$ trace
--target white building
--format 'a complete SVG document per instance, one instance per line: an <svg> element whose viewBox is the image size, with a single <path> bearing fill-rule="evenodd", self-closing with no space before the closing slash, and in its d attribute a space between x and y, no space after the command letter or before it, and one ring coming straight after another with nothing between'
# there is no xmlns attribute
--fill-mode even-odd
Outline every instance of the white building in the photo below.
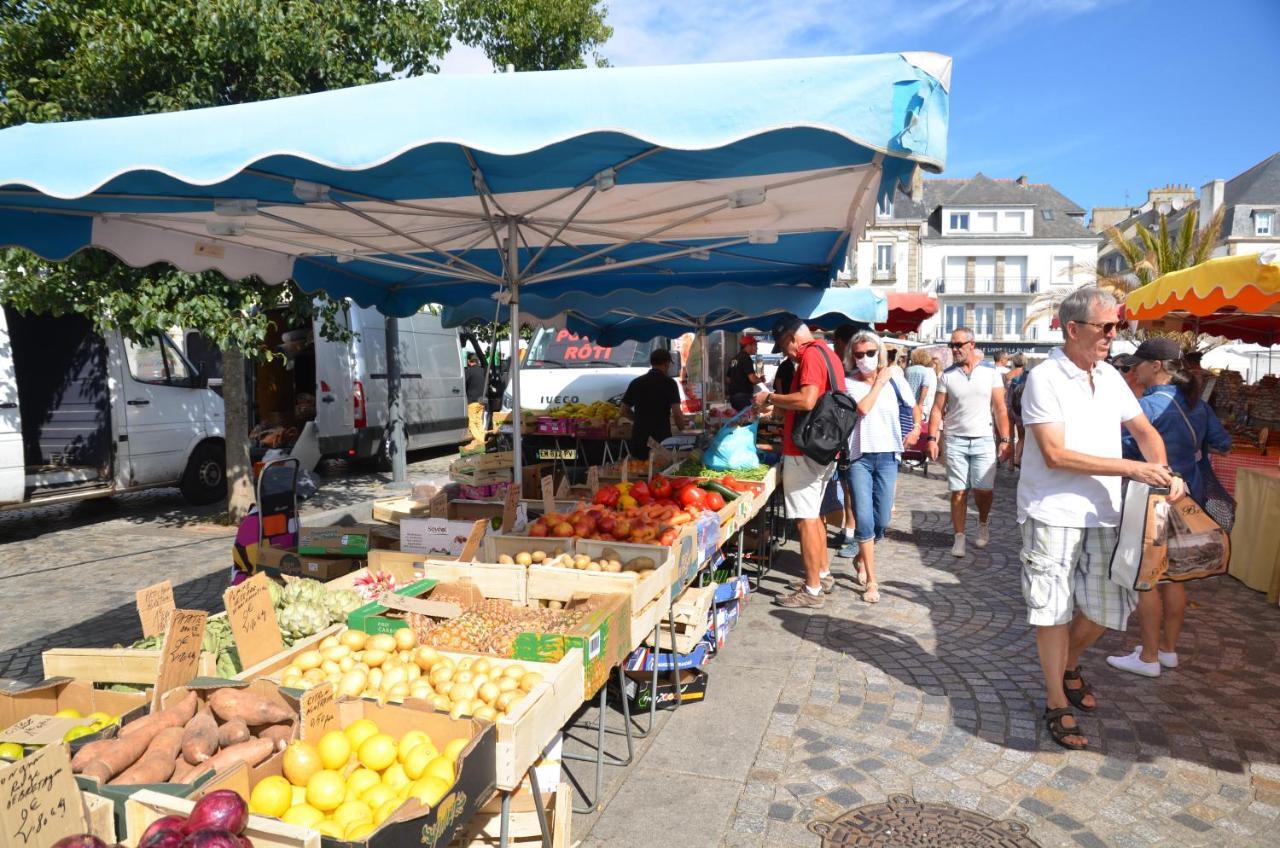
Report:
<svg viewBox="0 0 1280 848"><path fill-rule="evenodd" d="M1050 330L1048 317L1023 330L1033 299L1048 286L1073 286L1092 279L1100 238L1084 227L1085 211L1047 184L1029 183L1024 176L1016 180L994 180L980 173L969 179L922 180L908 193L898 189L891 203L881 202L875 222L859 242L844 276L850 283L884 290L935 294L939 302L938 314L923 325L917 337L923 340L944 339L956 326L969 326L986 349L1044 349L1060 341L1060 333Z"/></svg>

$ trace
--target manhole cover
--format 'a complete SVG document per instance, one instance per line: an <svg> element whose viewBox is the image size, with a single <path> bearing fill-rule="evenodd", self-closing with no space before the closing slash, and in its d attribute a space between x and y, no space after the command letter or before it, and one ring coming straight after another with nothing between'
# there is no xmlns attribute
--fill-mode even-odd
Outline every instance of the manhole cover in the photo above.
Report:
<svg viewBox="0 0 1280 848"><path fill-rule="evenodd" d="M823 848L914 848L1038 848L1026 826L1014 820L998 821L984 815L939 803L922 803L907 795L894 795L887 803L864 806L847 812L830 822L818 821L809 824L808 829L821 838Z"/></svg>

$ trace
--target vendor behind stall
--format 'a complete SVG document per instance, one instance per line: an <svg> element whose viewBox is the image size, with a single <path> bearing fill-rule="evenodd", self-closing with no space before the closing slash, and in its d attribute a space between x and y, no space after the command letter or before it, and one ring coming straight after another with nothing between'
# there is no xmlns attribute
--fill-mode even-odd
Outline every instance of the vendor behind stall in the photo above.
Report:
<svg viewBox="0 0 1280 848"><path fill-rule="evenodd" d="M757 350L757 341L754 335L744 334L740 339L738 352L730 362L726 377L726 395L730 404L735 411L740 411L750 405L755 385L763 380L756 372L753 358Z"/></svg>
<svg viewBox="0 0 1280 848"><path fill-rule="evenodd" d="M649 456L648 440L652 438L660 442L672 435L671 420L675 421L677 428L685 427L685 420L680 410L680 399L678 386L668 372L672 362L671 355L666 349L657 348L649 356L651 370L631 381L621 401L634 423L632 437L628 444L633 458L644 460Z"/></svg>

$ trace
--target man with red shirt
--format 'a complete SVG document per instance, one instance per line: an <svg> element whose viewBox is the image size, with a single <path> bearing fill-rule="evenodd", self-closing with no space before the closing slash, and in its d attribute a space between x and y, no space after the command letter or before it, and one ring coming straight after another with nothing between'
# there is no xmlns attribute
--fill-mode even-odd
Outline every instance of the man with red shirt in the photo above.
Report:
<svg viewBox="0 0 1280 848"><path fill-rule="evenodd" d="M783 392L757 393L754 402L760 410L773 404L784 411L782 482L787 516L796 521L805 571L805 580L794 592L779 599L779 605L792 608L821 608L824 602L823 594L832 591L835 579L830 575L826 533L821 514L821 507L825 491L834 474L835 462L821 464L804 455L796 446L792 436L799 417L813 409L821 395L833 389L844 390L844 370L840 361L826 343L815 339L806 325L796 316L787 314L778 319L772 330L775 351L780 351L796 364L796 375L791 387L776 386ZM833 388L830 377L833 372L836 380Z"/></svg>

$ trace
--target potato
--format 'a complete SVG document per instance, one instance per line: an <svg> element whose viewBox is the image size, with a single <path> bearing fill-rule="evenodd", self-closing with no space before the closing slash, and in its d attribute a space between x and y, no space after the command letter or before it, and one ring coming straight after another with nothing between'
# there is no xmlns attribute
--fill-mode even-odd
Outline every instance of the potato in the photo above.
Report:
<svg viewBox="0 0 1280 848"><path fill-rule="evenodd" d="M515 560L511 556L507 554L500 554L497 559L499 564L511 565L515 564Z"/></svg>

